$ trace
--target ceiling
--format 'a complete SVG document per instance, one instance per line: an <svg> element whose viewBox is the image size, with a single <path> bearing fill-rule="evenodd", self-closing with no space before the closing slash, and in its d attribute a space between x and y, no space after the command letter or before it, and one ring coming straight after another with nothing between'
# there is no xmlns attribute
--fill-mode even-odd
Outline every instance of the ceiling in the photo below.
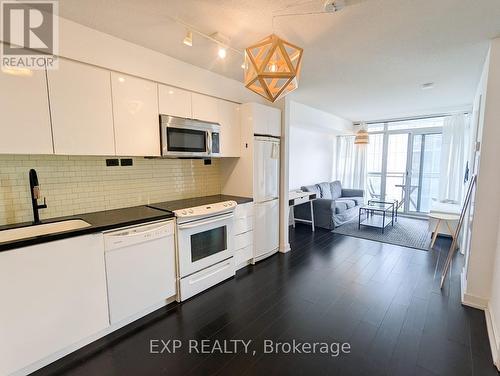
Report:
<svg viewBox="0 0 500 376"><path fill-rule="evenodd" d="M500 35L500 0L347 0L348 6L339 12L330 14L282 15L300 13L314 13L322 10L323 0L100 0L59 0L59 11L61 16L90 27L241 81L242 77L242 55L230 50L226 59L217 59L217 45L194 34L194 47L187 47L182 42L187 28L171 19L176 18L207 34L218 32L230 38L229 44L240 51L273 32L305 49L299 89L291 94L294 100L356 121L435 112L471 104L488 48L488 40ZM423 91L420 85L431 82L435 84L433 89Z"/></svg>

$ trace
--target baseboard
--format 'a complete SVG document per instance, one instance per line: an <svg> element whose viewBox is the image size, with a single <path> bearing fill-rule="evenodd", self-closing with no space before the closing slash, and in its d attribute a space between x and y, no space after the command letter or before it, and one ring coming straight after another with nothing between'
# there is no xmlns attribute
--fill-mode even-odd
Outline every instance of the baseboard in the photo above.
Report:
<svg viewBox="0 0 500 376"><path fill-rule="evenodd" d="M496 323L493 312L489 304L485 310L485 316L490 346L492 354L493 361L498 370L500 371L500 341L498 329L495 323Z"/></svg>
<svg viewBox="0 0 500 376"><path fill-rule="evenodd" d="M486 298L480 297L465 293L463 293L462 296L462 303L463 305L478 309L485 311L487 309L488 301Z"/></svg>
<svg viewBox="0 0 500 376"><path fill-rule="evenodd" d="M463 305L478 309L485 311L487 309L489 301L488 299L466 293L467 287L467 283L465 271L466 270L462 270L460 277L461 287L461 301L462 305Z"/></svg>
<svg viewBox="0 0 500 376"><path fill-rule="evenodd" d="M285 244L287 245L281 245L279 251L281 253L286 253L292 250L291 249L291 248L289 243Z"/></svg>

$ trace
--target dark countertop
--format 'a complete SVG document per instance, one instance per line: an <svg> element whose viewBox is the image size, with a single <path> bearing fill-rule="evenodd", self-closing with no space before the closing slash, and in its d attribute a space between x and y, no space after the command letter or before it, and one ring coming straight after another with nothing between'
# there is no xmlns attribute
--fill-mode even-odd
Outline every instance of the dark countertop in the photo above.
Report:
<svg viewBox="0 0 500 376"><path fill-rule="evenodd" d="M0 242L0 252L13 249L47 242L62 239L114 229L159 220L173 218L174 214L170 212L159 210L144 205L134 207L95 212L49 219L41 221L42 224L69 220L80 219L88 222L91 226L79 229L44 235L5 242ZM31 222L0 226L0 231L10 229L30 226Z"/></svg>
<svg viewBox="0 0 500 376"><path fill-rule="evenodd" d="M227 201L232 200L237 202L237 204L242 204L254 201L252 198L243 197L227 195L214 195L212 196L207 196L184 199L179 200L156 203L148 205L149 207L162 210L166 210L171 211L205 205L212 204L219 202Z"/></svg>

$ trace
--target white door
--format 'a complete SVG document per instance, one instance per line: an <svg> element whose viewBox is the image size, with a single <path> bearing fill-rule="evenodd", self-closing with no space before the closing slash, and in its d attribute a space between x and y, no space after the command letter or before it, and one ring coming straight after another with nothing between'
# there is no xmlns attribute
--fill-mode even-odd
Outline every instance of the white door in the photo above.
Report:
<svg viewBox="0 0 500 376"><path fill-rule="evenodd" d="M116 154L123 156L160 156L160 139L158 105L157 84L153 82L126 75L115 73L111 74L113 94L113 108L115 132Z"/></svg>
<svg viewBox="0 0 500 376"><path fill-rule="evenodd" d="M48 83L50 98L50 105L54 140L55 154L80 155L115 155L110 76L110 72L96 67L68 60L60 59L58 70L48 70Z"/></svg>
<svg viewBox="0 0 500 376"><path fill-rule="evenodd" d="M279 246L279 199L274 200L263 203L256 203L254 207L254 258L258 259L268 253L275 251Z"/></svg>
<svg viewBox="0 0 500 376"><path fill-rule="evenodd" d="M196 93L192 93L192 117L195 119L211 122L219 122L218 113L218 100L212 97Z"/></svg>
<svg viewBox="0 0 500 376"><path fill-rule="evenodd" d="M158 85L159 103L159 110L160 114L168 115L186 118L192 118L192 93L188 91L160 84Z"/></svg>
<svg viewBox="0 0 500 376"><path fill-rule="evenodd" d="M0 111L2 118L0 125L0 154L53 154L51 126L49 118L49 109L45 71L33 70L30 74L22 75L15 70L11 74L0 71Z"/></svg>
<svg viewBox="0 0 500 376"><path fill-rule="evenodd" d="M279 165L280 145L278 140L272 138L256 137L254 144L254 198L257 203L271 200L277 198L279 195L278 191L279 187Z"/></svg>

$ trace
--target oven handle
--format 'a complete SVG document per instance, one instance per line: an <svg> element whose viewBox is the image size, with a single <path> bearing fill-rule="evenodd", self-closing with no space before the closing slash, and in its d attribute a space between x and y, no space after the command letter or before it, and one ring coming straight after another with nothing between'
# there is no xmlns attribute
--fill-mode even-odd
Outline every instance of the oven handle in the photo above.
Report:
<svg viewBox="0 0 500 376"><path fill-rule="evenodd" d="M178 227L180 229L187 229L196 227L204 225L218 222L224 220L229 219L233 217L233 213L230 213L223 215L213 219L200 222L196 221L198 222L193 223L193 222L185 224L179 224Z"/></svg>

